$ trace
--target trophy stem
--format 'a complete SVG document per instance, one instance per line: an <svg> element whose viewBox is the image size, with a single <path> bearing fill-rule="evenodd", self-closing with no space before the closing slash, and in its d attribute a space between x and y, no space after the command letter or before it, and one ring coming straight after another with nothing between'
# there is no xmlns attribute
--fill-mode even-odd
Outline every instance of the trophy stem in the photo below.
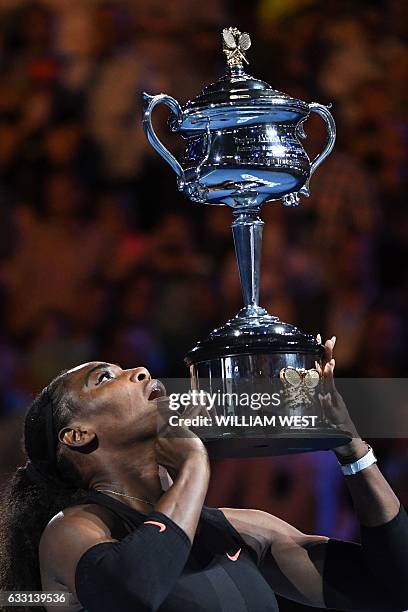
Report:
<svg viewBox="0 0 408 612"><path fill-rule="evenodd" d="M260 269L260 265L262 238L262 231L264 223L259 216L260 209L256 207L251 209L238 209L233 212L235 218L232 224L232 229L243 297L245 307L244 312L240 312L241 316L249 315L256 316L265 313L264 309L259 307Z"/></svg>

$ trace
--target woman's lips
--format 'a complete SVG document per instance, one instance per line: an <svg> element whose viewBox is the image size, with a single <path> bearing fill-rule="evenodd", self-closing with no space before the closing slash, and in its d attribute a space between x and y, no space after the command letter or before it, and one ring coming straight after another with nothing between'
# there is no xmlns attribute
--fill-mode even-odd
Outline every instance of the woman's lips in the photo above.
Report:
<svg viewBox="0 0 408 612"><path fill-rule="evenodd" d="M158 399L158 398L166 396L166 390L162 382L156 379L153 379L148 382L145 388L145 395L148 401L153 401Z"/></svg>

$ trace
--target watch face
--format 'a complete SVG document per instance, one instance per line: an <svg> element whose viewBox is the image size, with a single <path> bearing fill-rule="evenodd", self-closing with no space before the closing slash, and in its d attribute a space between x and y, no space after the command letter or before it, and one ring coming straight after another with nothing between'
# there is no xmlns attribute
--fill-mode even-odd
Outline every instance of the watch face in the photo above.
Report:
<svg viewBox="0 0 408 612"><path fill-rule="evenodd" d="M301 383L302 379L300 372L296 369L292 367L286 367L281 370L280 375L281 379L287 383L294 387L298 387Z"/></svg>
<svg viewBox="0 0 408 612"><path fill-rule="evenodd" d="M316 387L319 383L320 377L319 372L315 369L311 369L307 371L306 370L304 377L304 382L307 387L311 389Z"/></svg>

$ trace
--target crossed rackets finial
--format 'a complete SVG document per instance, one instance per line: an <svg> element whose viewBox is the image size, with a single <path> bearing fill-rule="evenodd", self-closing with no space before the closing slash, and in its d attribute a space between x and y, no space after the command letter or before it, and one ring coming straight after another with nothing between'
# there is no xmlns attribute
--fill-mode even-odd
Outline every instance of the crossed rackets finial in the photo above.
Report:
<svg viewBox="0 0 408 612"><path fill-rule="evenodd" d="M223 41L223 50L227 57L229 67L243 66L243 62L249 63L244 53L251 47L251 40L248 33L241 33L236 27L231 27L229 28L224 28L222 33Z"/></svg>

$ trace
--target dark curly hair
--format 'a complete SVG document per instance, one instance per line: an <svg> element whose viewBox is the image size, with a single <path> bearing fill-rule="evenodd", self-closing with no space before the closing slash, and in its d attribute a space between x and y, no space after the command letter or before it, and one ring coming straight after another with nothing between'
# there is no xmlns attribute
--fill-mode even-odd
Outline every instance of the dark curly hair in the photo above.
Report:
<svg viewBox="0 0 408 612"><path fill-rule="evenodd" d="M18 468L10 480L1 497L0 532L0 590L10 591L27 590L42 590L38 552L40 537L50 519L72 501L79 499L85 495L86 487L76 466L66 455L63 446L56 440L56 464L58 476L51 476L52 480L40 479L34 482L23 467ZM28 460L46 475L55 473L55 467L51 466L48 452L46 426L47 410L51 409L55 432L67 425L78 412L78 407L73 403L68 390L66 372L62 372L37 396L25 415L23 441L23 446ZM15 607L16 612L38 612L38 607Z"/></svg>

